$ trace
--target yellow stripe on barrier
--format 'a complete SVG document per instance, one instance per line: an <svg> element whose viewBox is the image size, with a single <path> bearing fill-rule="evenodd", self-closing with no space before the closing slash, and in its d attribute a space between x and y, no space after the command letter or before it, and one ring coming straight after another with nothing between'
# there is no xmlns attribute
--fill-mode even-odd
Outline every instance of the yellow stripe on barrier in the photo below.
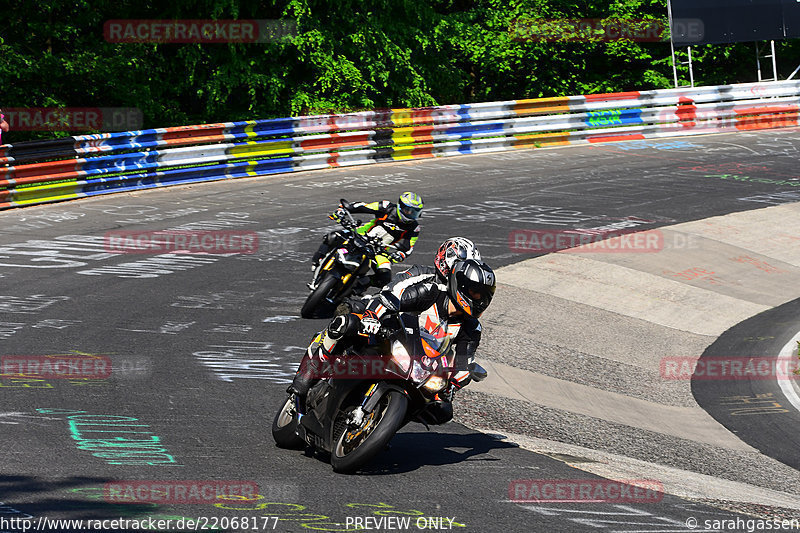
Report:
<svg viewBox="0 0 800 533"><path fill-rule="evenodd" d="M554 97L550 98L545 98L517 100L513 107L514 111L521 116L535 114L542 114L564 112L569 112L569 98L565 97Z"/></svg>
<svg viewBox="0 0 800 533"><path fill-rule="evenodd" d="M535 148L551 146L561 146L570 144L569 138L570 134L565 132L566 133L550 133L530 135L523 136L521 135L512 140L512 146L515 148Z"/></svg>
<svg viewBox="0 0 800 533"><path fill-rule="evenodd" d="M11 202L17 205L24 205L60 200L73 199L81 196L77 191L81 188L83 184L78 184L76 180L69 180L69 182L64 182L12 190ZM63 192L55 192L60 190L65 189Z"/></svg>
<svg viewBox="0 0 800 533"><path fill-rule="evenodd" d="M392 160L406 160L433 157L432 151L435 144L427 144L423 144L400 146L394 146L391 156Z"/></svg>
<svg viewBox="0 0 800 533"><path fill-rule="evenodd" d="M273 156L283 154L290 154L295 152L293 145L293 141L286 141L271 143L259 143L247 140L247 144L229 148L229 155L238 156Z"/></svg>
<svg viewBox="0 0 800 533"><path fill-rule="evenodd" d="M391 156L392 159L397 161L404 160L414 159L415 157L412 152L415 147L413 146L394 146Z"/></svg>
<svg viewBox="0 0 800 533"><path fill-rule="evenodd" d="M392 109L391 117L390 118L393 124L396 126L410 125L414 123L412 109L408 108L401 108L397 109Z"/></svg>
<svg viewBox="0 0 800 533"><path fill-rule="evenodd" d="M392 140L394 144L408 144L416 142L413 136L413 132L415 128L411 127L405 127L401 128L395 128L391 136L391 140Z"/></svg>
<svg viewBox="0 0 800 533"><path fill-rule="evenodd" d="M246 121L249 125L244 128L244 133L249 137L256 137L259 135L253 131L254 126L258 123L255 121Z"/></svg>
<svg viewBox="0 0 800 533"><path fill-rule="evenodd" d="M258 172L252 169L259 163L256 161L249 161L248 164L247 170L245 171L247 175L252 176L259 176Z"/></svg>

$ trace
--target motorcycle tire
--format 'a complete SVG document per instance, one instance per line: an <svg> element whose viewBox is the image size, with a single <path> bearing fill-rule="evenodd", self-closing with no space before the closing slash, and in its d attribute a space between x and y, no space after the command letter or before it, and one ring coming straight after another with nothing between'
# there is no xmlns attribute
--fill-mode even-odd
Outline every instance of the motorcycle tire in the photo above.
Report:
<svg viewBox="0 0 800 533"><path fill-rule="evenodd" d="M339 281L338 277L328 274L326 278L322 280L315 290L309 295L301 309L301 316L304 318L315 318L318 314L319 309L318 309L328 295Z"/></svg>
<svg viewBox="0 0 800 533"><path fill-rule="evenodd" d="M297 435L296 431L298 422L297 417L291 414L291 410L293 406L294 396L290 395L286 399L277 413L274 418L272 426L272 434L277 446L281 448L298 449L305 447L304 441Z"/></svg>
<svg viewBox="0 0 800 533"><path fill-rule="evenodd" d="M334 433L332 442L331 465L336 473L352 473L365 464L383 450L402 425L408 406L408 398L400 392L391 390L381 398L374 412L378 412L379 419L375 423L375 427L358 443L354 449L347 450L345 440L350 433L347 427L346 419L354 407L339 415L334 426Z"/></svg>

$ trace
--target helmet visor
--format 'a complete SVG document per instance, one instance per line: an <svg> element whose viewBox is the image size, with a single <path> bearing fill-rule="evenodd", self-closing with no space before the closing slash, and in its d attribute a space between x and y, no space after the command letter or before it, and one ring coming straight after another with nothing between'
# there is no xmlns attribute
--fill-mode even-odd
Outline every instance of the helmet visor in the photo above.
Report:
<svg viewBox="0 0 800 533"><path fill-rule="evenodd" d="M407 218L413 220L417 220L423 208L418 208L400 203L399 208L400 212Z"/></svg>
<svg viewBox="0 0 800 533"><path fill-rule="evenodd" d="M458 290L456 296L458 305L469 315L477 318L487 309L493 297L495 290L495 286L474 281L466 277L463 272L456 272L456 279Z"/></svg>

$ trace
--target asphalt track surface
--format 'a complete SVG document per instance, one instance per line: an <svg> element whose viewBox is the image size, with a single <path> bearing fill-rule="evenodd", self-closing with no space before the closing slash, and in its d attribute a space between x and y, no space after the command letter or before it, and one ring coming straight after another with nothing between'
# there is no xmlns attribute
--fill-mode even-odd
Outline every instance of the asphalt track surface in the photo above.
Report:
<svg viewBox="0 0 800 533"><path fill-rule="evenodd" d="M323 234L333 228L326 216L343 196L350 200L392 199L406 189L422 194L426 207L422 237L410 261L429 263L436 247L446 236L463 235L477 241L488 263L500 267L532 256L511 252L507 239L511 230L588 228L625 221L643 229L800 200L796 170L800 131L779 131L525 151L318 171L117 195L0 213L0 336L3 356L42 357L55 354L89 354L111 363L111 375L100 379L24 380L6 376L0 381L2 468L0 517L69 518L227 517L252 520L247 527L216 529L274 531L341 531L357 517L413 517L409 531L419 531L417 518L453 518L463 531L687 531L686 519L736 517L712 507L666 495L658 504L525 504L509 501L509 483L522 479L594 479L554 458L529 452L456 424L431 429L412 424L396 436L392 448L357 476L336 475L322 459L274 447L268 428L305 345L326 321L298 319L310 272L308 260ZM260 241L254 254L171 256L156 269L150 255L109 253L103 239L108 231L166 229L257 231ZM120 480L237 480L257 483L259 499L211 504L121 504L104 500L103 485ZM109 445L131 435L152 443L150 464L109 464L136 460L131 447ZM786 182L758 182L761 177Z"/></svg>
<svg viewBox="0 0 800 533"><path fill-rule="evenodd" d="M701 407L740 438L758 450L800 471L800 437L796 430L800 421L800 414L785 397L776 378L720 381L693 378L692 385L693 394ZM702 354L701 359L713 358L742 359L742 364L749 362L757 364L776 360L776 356L800 329L797 318L800 314L800 299L788 303L761 313L735 326L726 332ZM738 397L746 402L736 401Z"/></svg>

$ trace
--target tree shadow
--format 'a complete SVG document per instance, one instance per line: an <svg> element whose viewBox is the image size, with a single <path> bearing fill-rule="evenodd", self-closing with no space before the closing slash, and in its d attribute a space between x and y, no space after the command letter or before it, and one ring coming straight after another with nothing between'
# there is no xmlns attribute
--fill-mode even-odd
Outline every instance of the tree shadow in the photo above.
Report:
<svg viewBox="0 0 800 533"><path fill-rule="evenodd" d="M103 486L114 479L102 477L75 476L61 479L45 479L33 476L14 475L16 476L0 476L0 501L3 502L2 517L7 520L18 518L22 519L27 518L34 522L41 517L53 520L83 519L81 520L126 518L132 520L148 518L156 514L173 515L168 509L153 503L117 503L105 501L103 493ZM62 528L58 531L77 531L77 529ZM3 530L14 531L18 529L7 528Z"/></svg>

